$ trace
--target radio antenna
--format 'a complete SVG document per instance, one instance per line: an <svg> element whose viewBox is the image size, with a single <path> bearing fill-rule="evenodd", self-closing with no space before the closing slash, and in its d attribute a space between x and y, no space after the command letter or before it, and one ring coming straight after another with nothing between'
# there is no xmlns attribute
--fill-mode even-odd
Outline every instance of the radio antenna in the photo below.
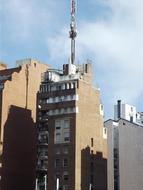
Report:
<svg viewBox="0 0 143 190"><path fill-rule="evenodd" d="M71 0L71 17L70 30L69 35L70 33L71 43L71 53L70 64L76 65L75 64L75 39L77 35L76 28L76 16L75 18L76 10L76 4L75 0Z"/></svg>

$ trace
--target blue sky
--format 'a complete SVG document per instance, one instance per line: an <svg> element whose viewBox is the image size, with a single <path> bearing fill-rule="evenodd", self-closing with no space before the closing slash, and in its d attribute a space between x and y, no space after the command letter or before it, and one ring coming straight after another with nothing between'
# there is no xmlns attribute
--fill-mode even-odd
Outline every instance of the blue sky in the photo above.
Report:
<svg viewBox="0 0 143 190"><path fill-rule="evenodd" d="M143 0L77 0L78 7L77 10L77 22L78 32L76 52L76 58L78 63L83 63L88 59L92 60L94 75L94 84L101 88L102 99L105 109L105 118L112 117L113 107L117 99L121 99L125 102L137 106L139 111L143 111L142 101L143 93L143 87L142 83L143 79L143 52L142 54L143 48ZM70 0L0 0L0 60L8 64L9 67L15 67L15 60L26 58L33 58L49 64L60 69L63 64L67 63L70 55L70 41L68 37L70 18Z"/></svg>

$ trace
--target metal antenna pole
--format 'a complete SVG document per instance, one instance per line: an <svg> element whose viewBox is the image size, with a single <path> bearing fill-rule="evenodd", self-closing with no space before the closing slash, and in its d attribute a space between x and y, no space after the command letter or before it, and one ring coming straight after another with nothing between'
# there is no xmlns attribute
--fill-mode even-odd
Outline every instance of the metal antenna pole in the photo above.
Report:
<svg viewBox="0 0 143 190"><path fill-rule="evenodd" d="M75 39L77 35L76 28L76 20L75 16L76 10L76 4L75 0L71 0L71 18L70 31L71 45L71 58L70 62L71 64L75 64Z"/></svg>

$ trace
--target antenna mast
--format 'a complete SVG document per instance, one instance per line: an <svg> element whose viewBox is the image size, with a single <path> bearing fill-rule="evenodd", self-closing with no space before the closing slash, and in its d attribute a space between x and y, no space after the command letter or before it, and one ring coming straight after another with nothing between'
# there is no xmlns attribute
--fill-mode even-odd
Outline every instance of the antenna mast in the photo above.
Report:
<svg viewBox="0 0 143 190"><path fill-rule="evenodd" d="M76 10L76 4L75 0L71 0L71 19L70 30L69 35L70 33L71 43L71 56L70 60L71 58L70 63L74 65L75 65L75 39L77 35L76 28L76 20L75 16Z"/></svg>

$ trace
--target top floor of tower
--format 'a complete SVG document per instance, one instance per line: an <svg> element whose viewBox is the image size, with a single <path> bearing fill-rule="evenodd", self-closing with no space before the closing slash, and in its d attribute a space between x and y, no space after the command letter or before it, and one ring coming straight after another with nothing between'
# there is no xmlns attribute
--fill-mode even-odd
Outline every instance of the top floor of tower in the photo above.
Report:
<svg viewBox="0 0 143 190"><path fill-rule="evenodd" d="M61 83L71 81L83 80L85 82L89 84L92 84L92 64L90 63L86 63L81 65L68 64L64 64L62 70L52 69L48 69L42 76L42 83Z"/></svg>

